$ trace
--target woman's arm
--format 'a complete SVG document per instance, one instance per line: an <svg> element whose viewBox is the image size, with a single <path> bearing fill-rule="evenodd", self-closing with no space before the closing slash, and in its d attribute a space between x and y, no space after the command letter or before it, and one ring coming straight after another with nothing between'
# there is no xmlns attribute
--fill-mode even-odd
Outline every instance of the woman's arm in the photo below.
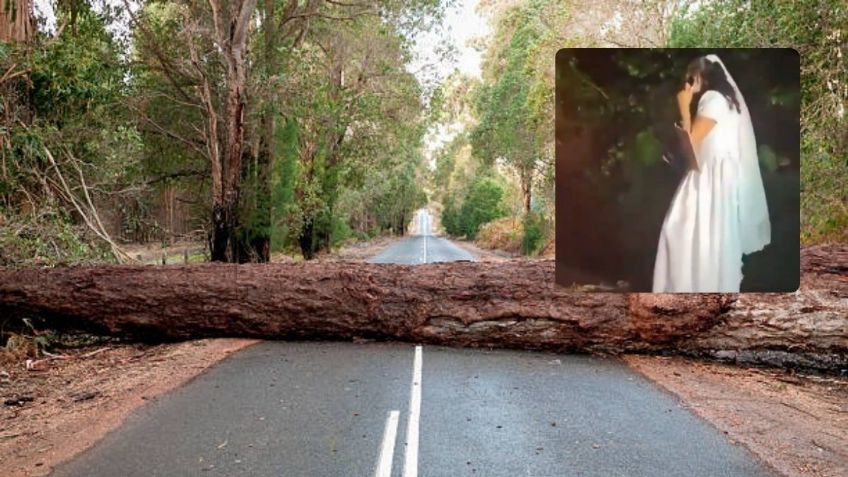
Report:
<svg viewBox="0 0 848 477"><path fill-rule="evenodd" d="M701 143L706 136L716 124L715 120L711 118L699 115L692 121L690 110L693 93L693 84L686 83L683 89L677 95L677 99L681 120L681 128L689 134L693 149L696 153ZM698 169L697 158L690 162L690 168Z"/></svg>
<svg viewBox="0 0 848 477"><path fill-rule="evenodd" d="M717 123L714 119L699 115L694 120L689 131L692 144L696 151L702 141Z"/></svg>

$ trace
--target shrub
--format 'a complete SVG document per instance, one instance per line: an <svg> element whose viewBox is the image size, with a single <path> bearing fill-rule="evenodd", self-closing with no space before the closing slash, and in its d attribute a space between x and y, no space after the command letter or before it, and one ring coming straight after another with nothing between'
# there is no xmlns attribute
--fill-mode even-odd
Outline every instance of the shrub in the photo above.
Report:
<svg viewBox="0 0 848 477"><path fill-rule="evenodd" d="M518 219L511 217L504 217L494 220L482 226L477 234L476 244L483 248L495 250L500 250L517 254L521 252L522 248L522 230L521 223Z"/></svg>
<svg viewBox="0 0 848 477"><path fill-rule="evenodd" d="M546 243L545 240L547 226L542 215L535 212L531 212L524 217L523 224L523 233L521 250L523 255L535 255L542 250Z"/></svg>
<svg viewBox="0 0 848 477"><path fill-rule="evenodd" d="M505 215L501 202L504 192L502 187L493 179L485 177L475 181L470 188L460 209L459 222L459 230L470 240L474 240L481 226L486 223Z"/></svg>

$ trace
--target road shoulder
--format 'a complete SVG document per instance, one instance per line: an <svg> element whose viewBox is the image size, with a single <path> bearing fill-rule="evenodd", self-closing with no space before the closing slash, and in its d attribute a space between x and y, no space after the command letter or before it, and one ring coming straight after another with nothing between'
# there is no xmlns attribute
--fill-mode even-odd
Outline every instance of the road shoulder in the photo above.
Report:
<svg viewBox="0 0 848 477"><path fill-rule="evenodd" d="M623 358L628 365L680 399L685 406L697 415L710 422L726 435L731 442L743 445L780 474L791 477L832 477L848 475L848 451L844 444L848 439L848 379L828 377L795 375L780 370L752 369L675 357L637 356L631 355Z"/></svg>
<svg viewBox="0 0 848 477"><path fill-rule="evenodd" d="M57 465L88 449L107 433L118 427L131 412L148 402L186 383L229 355L258 341L245 339L207 339L187 342L150 346L125 344L76 350L64 359L41 360L33 370L27 370L22 362L7 368L9 375L0 386L0 393L4 402L0 411L0 460L3 464L3 474L9 477L47 475Z"/></svg>
<svg viewBox="0 0 848 477"><path fill-rule="evenodd" d="M482 248L470 241L457 239L450 239L454 244L470 253L477 261L488 262L501 262L520 259L525 259L512 253L499 250L494 250Z"/></svg>

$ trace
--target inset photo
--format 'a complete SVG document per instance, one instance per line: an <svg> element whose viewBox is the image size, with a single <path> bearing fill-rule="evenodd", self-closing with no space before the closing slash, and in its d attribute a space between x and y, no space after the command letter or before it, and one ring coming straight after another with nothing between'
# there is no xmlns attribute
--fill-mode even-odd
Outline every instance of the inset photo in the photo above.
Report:
<svg viewBox="0 0 848 477"><path fill-rule="evenodd" d="M560 49L556 57L556 282L561 285L587 291L656 292L792 292L799 288L800 274L800 54L790 49Z"/></svg>

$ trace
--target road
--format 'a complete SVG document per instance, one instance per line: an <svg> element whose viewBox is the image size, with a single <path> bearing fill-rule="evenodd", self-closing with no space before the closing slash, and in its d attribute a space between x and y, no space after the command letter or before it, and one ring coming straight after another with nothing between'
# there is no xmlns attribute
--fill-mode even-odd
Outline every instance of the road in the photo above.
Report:
<svg viewBox="0 0 848 477"><path fill-rule="evenodd" d="M469 260L475 260L470 253L456 245L449 240L433 235L431 229L431 218L426 209L417 210L415 219L416 223L414 228L417 233L400 240L385 249L369 261L376 263L387 263L414 264Z"/></svg>
<svg viewBox="0 0 848 477"><path fill-rule="evenodd" d="M773 475L745 450L729 443L719 431L690 413L674 398L615 359L530 352L456 349L393 343L267 342L247 349L222 362L187 385L148 404L131 415L124 425L79 457L55 470L57 477L169 476L346 477L447 477L470 476L504 477L719 476L762 477ZM471 257L449 241L430 235L429 215L418 213L418 235L399 241L373 259L379 262L421 263Z"/></svg>

